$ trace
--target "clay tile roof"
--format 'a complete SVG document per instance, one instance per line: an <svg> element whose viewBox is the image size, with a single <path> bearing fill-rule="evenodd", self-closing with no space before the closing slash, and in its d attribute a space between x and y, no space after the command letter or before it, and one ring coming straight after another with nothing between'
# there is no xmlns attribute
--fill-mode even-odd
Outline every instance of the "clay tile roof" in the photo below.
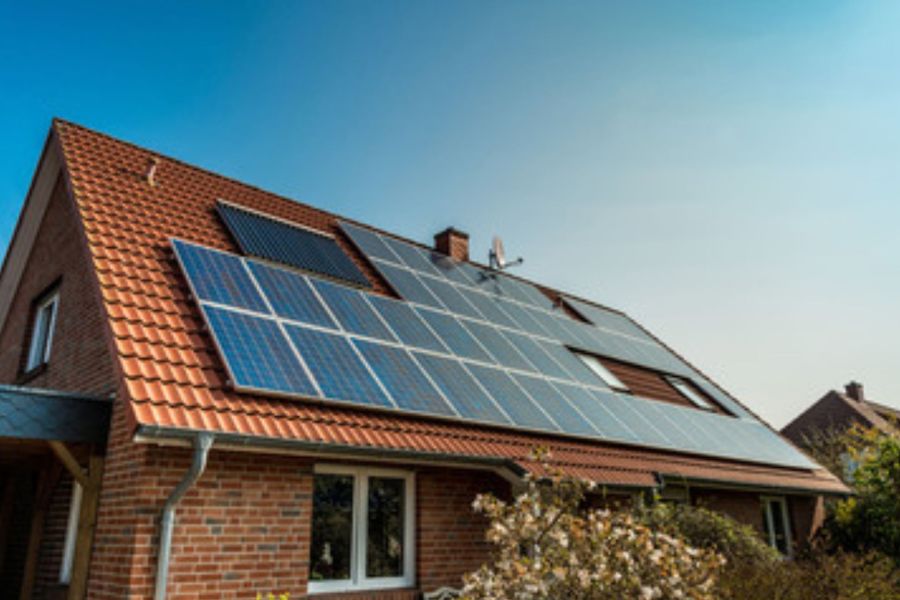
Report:
<svg viewBox="0 0 900 600"><path fill-rule="evenodd" d="M772 467L475 426L235 393L225 386L224 370L203 327L199 309L189 301L186 286L174 262L169 240L173 236L233 252L239 251L215 215L216 199L225 199L311 228L335 234L341 246L371 280L376 292L388 293L377 274L337 228L339 217L64 121L54 121L54 132L62 150L64 166L83 224L98 279L136 427L142 430L165 429L210 430L253 440L321 444L364 451L415 453L475 459L499 459L517 463L522 469L539 472L540 467L527 459L535 445L549 447L556 465L573 474L607 484L645 487L655 485L657 474L745 484L842 493L845 487L826 472ZM147 184L144 174L151 157L158 160L154 186Z"/></svg>

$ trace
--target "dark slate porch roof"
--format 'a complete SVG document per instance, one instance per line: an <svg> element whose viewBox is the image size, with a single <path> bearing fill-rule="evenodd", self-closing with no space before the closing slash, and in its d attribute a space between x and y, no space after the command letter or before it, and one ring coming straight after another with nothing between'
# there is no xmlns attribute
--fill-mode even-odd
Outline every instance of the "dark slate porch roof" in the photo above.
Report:
<svg viewBox="0 0 900 600"><path fill-rule="evenodd" d="M112 405L111 400L63 392L5 385L0 385L0 438L5 438L105 444L108 432Z"/></svg>

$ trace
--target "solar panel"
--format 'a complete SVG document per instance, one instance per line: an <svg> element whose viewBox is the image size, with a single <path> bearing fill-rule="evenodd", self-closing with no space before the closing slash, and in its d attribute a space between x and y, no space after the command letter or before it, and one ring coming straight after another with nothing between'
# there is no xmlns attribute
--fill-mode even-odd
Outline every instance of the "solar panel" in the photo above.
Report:
<svg viewBox="0 0 900 600"><path fill-rule="evenodd" d="M245 254L273 261L367 287L371 285L365 276L332 237L220 201L217 206L220 216Z"/></svg>
<svg viewBox="0 0 900 600"><path fill-rule="evenodd" d="M571 404L577 408L584 417L588 419L597 431L608 439L629 442L639 441L636 435L615 416L612 411L603 404L599 398L583 387L554 381L553 385L568 399Z"/></svg>
<svg viewBox="0 0 900 600"><path fill-rule="evenodd" d="M583 317L597 326L636 338L648 341L653 341L652 337L625 315L566 296L564 301Z"/></svg>
<svg viewBox="0 0 900 600"><path fill-rule="evenodd" d="M616 416L629 430L633 431L642 442L655 446L672 448L676 446L641 412L640 401L633 397L624 397L614 393L592 389L591 392L607 407L613 412Z"/></svg>
<svg viewBox="0 0 900 600"><path fill-rule="evenodd" d="M311 287L307 279L300 274L283 269L270 266L255 262L247 263L257 282L269 301L276 315L298 321L330 328L338 328Z"/></svg>
<svg viewBox="0 0 900 600"><path fill-rule="evenodd" d="M513 288L514 294L524 302L544 309L551 309L555 306L552 301L532 284L516 279L509 277L504 277L504 288Z"/></svg>
<svg viewBox="0 0 900 600"><path fill-rule="evenodd" d="M405 349L362 340L353 341L379 379L390 394L399 408L406 410L436 415L455 416L454 412Z"/></svg>
<svg viewBox="0 0 900 600"><path fill-rule="evenodd" d="M456 314L479 319L483 318L480 312L467 301L457 289L456 287L444 280L422 275L420 280L429 290L435 297L439 298L449 311Z"/></svg>
<svg viewBox="0 0 900 600"><path fill-rule="evenodd" d="M572 378L566 371L531 338L522 334L507 331L502 333L525 358L541 373L545 375L567 380Z"/></svg>
<svg viewBox="0 0 900 600"><path fill-rule="evenodd" d="M286 325L286 331L318 384L324 397L335 400L348 401L371 406L392 407L393 405L378 384L349 341L344 336L290 325Z"/></svg>
<svg viewBox="0 0 900 600"><path fill-rule="evenodd" d="M385 278L393 289L404 299L408 301L437 308L444 308L443 303L428 290L414 272L382 262L375 262L376 268Z"/></svg>
<svg viewBox="0 0 900 600"><path fill-rule="evenodd" d="M498 409L493 400L476 382L458 360L422 353L414 353L416 359L452 404L460 416L480 421L509 424L510 420Z"/></svg>
<svg viewBox="0 0 900 600"><path fill-rule="evenodd" d="M563 431L590 436L596 436L598 432L585 417L578 412L559 392L544 379L522 374L514 374L513 378L528 394L538 404L553 418Z"/></svg>
<svg viewBox="0 0 900 600"><path fill-rule="evenodd" d="M464 319L460 321L472 335L493 357L496 362L505 367L528 371L534 371L533 365L495 328L485 323Z"/></svg>
<svg viewBox="0 0 900 600"><path fill-rule="evenodd" d="M372 295L367 298L396 335L405 344L417 348L442 352L446 352L446 348L411 307L404 303L387 298Z"/></svg>
<svg viewBox="0 0 900 600"><path fill-rule="evenodd" d="M576 356L571 351L557 342L553 342L540 340L535 340L542 349L565 370L568 375L574 380L587 385L597 386L602 384L598 377Z"/></svg>
<svg viewBox="0 0 900 600"><path fill-rule="evenodd" d="M474 282L467 276L464 270L460 267L461 263L449 257L432 253L431 258L434 265L447 279L461 285L468 286L473 286Z"/></svg>
<svg viewBox="0 0 900 600"><path fill-rule="evenodd" d="M479 383L486 389L517 426L554 431L560 430L543 410L525 393L507 373L499 369L473 364L467 364L468 369Z"/></svg>
<svg viewBox="0 0 900 600"><path fill-rule="evenodd" d="M492 362L491 357L455 318L447 314L424 309L418 307L417 312L428 324L446 346L450 349L452 353L458 356L486 362Z"/></svg>
<svg viewBox="0 0 900 600"><path fill-rule="evenodd" d="M492 324L515 329L520 329L519 325L501 309L495 300L488 295L475 290L460 287L459 291L472 305L476 307L486 320Z"/></svg>
<svg viewBox="0 0 900 600"><path fill-rule="evenodd" d="M341 228L361 251L368 256L395 263L402 264L402 262L390 248L385 244L380 235L370 230L343 222L340 225Z"/></svg>
<svg viewBox="0 0 900 600"><path fill-rule="evenodd" d="M204 306L204 313L218 347L224 359L234 386L240 389L254 389L316 397L318 392L284 335L276 321L210 306Z"/></svg>
<svg viewBox="0 0 900 600"><path fill-rule="evenodd" d="M246 309L262 313L270 312L239 257L177 240L173 240L173 246L176 255L191 285L193 292L198 299Z"/></svg>
<svg viewBox="0 0 900 600"><path fill-rule="evenodd" d="M382 236L382 240L390 247L406 266L414 270L437 276L441 276L441 272L432 263L423 250L415 246L394 239L386 236Z"/></svg>
<svg viewBox="0 0 900 600"><path fill-rule="evenodd" d="M397 340L372 307L366 300L366 294L360 291L317 279L312 279L312 283L343 329L347 332L389 341Z"/></svg>
<svg viewBox="0 0 900 600"><path fill-rule="evenodd" d="M547 337L549 334L538 322L534 320L522 305L506 300L499 300L498 302L504 312L505 312L519 325L518 329L536 335Z"/></svg>
<svg viewBox="0 0 900 600"><path fill-rule="evenodd" d="M231 254L173 240L175 252L203 312L235 389L350 403L357 406L408 411L546 431L591 436L612 441L805 468L810 468L811 462L705 379L660 344L586 324L511 300L492 297L473 288L422 275L430 290L406 267L391 267L412 277L428 294L440 296L451 312L416 306ZM740 419L601 389L602 384L565 345L675 374L690 380Z"/></svg>

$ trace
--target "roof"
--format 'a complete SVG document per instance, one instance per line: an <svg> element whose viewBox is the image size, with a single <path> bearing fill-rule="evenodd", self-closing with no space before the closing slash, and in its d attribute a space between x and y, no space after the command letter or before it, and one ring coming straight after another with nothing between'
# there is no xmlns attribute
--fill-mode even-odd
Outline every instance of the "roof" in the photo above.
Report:
<svg viewBox="0 0 900 600"><path fill-rule="evenodd" d="M803 438L813 430L823 430L831 428L844 429L855 423L868 427L874 427L885 433L897 432L896 422L900 421L900 410L865 399L858 400L843 392L831 390L795 418L782 429L783 434L796 443L803 444Z"/></svg>
<svg viewBox="0 0 900 600"><path fill-rule="evenodd" d="M709 480L842 493L844 486L827 472L765 466L477 426L359 410L330 405L237 393L227 387L225 372L171 253L170 238L178 238L233 252L239 251L215 213L216 200L222 199L336 236L340 245L383 294L388 290L376 272L339 231L337 216L63 121L54 121L54 133L59 142L70 187L79 211L100 287L137 432L211 431L261 445L279 442L383 452L514 460L528 470L535 468L526 458L537 445L549 447L557 465L605 484L652 486L658 473ZM152 158L158 162L153 185L147 183L144 174Z"/></svg>
<svg viewBox="0 0 900 600"><path fill-rule="evenodd" d="M101 399L63 392L5 385L0 385L0 437L26 440L105 443L108 431L112 403L107 399Z"/></svg>

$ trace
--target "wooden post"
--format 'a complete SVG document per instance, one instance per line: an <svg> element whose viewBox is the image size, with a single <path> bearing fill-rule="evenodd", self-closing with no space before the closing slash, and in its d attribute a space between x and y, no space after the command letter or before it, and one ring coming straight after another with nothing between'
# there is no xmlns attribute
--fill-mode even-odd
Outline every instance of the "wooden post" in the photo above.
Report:
<svg viewBox="0 0 900 600"><path fill-rule="evenodd" d="M86 594L89 564L99 502L103 468L103 458L92 448L86 477L87 483L82 488L82 501L80 510L72 571L68 592L67 600L83 600Z"/></svg>
<svg viewBox="0 0 900 600"><path fill-rule="evenodd" d="M26 559L20 591L19 600L31 600L37 573L37 565L42 538L47 508L61 471L60 463L51 460L42 470L37 487L34 502L28 546L26 552Z"/></svg>

